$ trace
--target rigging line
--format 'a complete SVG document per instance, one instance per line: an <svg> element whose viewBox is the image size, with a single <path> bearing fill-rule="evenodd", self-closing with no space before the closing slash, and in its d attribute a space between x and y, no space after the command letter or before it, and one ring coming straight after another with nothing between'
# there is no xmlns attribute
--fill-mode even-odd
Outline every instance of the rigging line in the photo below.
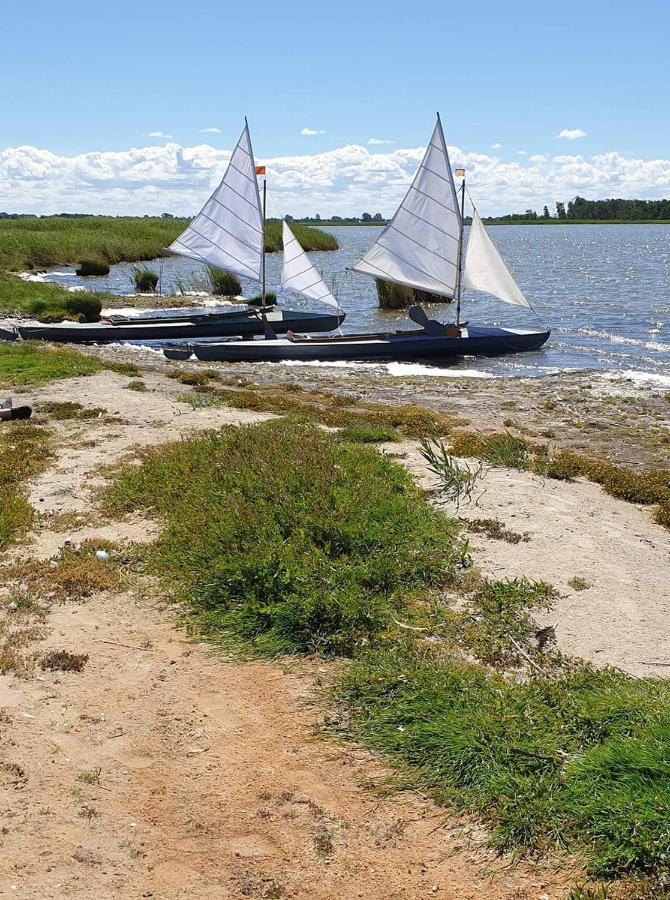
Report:
<svg viewBox="0 0 670 900"><path fill-rule="evenodd" d="M456 212L453 207L443 203L436 198L432 196L421 190L412 184L409 188L407 193L408 195L410 190L413 190L435 203L442 208L447 210L452 213ZM404 203L406 197L402 199Z"/></svg>
<svg viewBox="0 0 670 900"><path fill-rule="evenodd" d="M424 244L402 231L395 225L391 225L390 227L407 240L412 242L422 249L434 255L439 259L455 267L456 267L456 264L446 257L440 255L437 251L433 250ZM396 256L395 251L392 251Z"/></svg>

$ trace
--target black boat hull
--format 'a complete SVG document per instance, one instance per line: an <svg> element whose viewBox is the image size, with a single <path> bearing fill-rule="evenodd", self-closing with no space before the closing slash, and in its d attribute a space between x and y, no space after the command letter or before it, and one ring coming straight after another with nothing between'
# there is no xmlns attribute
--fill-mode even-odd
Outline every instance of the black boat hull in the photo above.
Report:
<svg viewBox="0 0 670 900"><path fill-rule="evenodd" d="M80 343L105 343L135 341L185 340L201 338L250 337L263 334L264 328L261 319L256 315L242 313L238 316L227 314L220 316L197 316L190 320L182 318L171 322L169 318L156 318L152 321L145 319L136 325L126 321L117 325L97 323L84 324L66 323L18 326L17 333L23 340L41 340ZM344 320L344 314L324 313L288 310L273 310L268 315L268 322L276 333L281 334L289 330L305 332L325 332L337 329ZM11 334L0 330L0 339Z"/></svg>
<svg viewBox="0 0 670 900"><path fill-rule="evenodd" d="M188 348L199 360L228 362L289 361L390 361L442 360L465 355L497 355L535 350L541 347L549 338L550 330L513 329L470 327L464 336L429 335L421 331L367 336L363 335L349 335L348 339L336 338L289 340L262 340L196 344ZM187 349L174 352L170 350L164 352L172 359L186 359Z"/></svg>

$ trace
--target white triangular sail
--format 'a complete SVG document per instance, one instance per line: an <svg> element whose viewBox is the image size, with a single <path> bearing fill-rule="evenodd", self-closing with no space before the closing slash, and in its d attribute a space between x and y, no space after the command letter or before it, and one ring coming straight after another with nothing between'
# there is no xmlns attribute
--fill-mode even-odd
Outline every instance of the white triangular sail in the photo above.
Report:
<svg viewBox="0 0 670 900"><path fill-rule="evenodd" d="M171 252L198 260L245 277L260 280L263 249L263 219L255 170L255 165L248 127L245 123L244 130L232 155L222 181L201 210L185 230L168 248Z"/></svg>
<svg viewBox="0 0 670 900"><path fill-rule="evenodd" d="M453 298L456 288L461 218L446 144L439 117L430 141L410 188L396 213L370 250L352 268L367 275Z"/></svg>
<svg viewBox="0 0 670 900"><path fill-rule="evenodd" d="M473 208L473 215L465 258L463 278L463 287L467 290L482 291L493 295L510 304L532 308L513 278L484 227L477 210Z"/></svg>
<svg viewBox="0 0 670 900"><path fill-rule="evenodd" d="M283 289L297 292L309 298L338 307L338 302L324 282L321 276L310 261L285 220L282 226L283 246L284 250L281 283Z"/></svg>

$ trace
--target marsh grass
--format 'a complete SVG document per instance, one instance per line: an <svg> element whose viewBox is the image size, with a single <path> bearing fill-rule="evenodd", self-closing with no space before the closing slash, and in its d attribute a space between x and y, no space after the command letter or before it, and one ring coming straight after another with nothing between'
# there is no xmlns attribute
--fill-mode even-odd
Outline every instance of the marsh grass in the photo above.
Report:
<svg viewBox="0 0 670 900"><path fill-rule="evenodd" d="M391 428L370 422L362 421L351 424L341 429L338 433L338 438L344 441L363 444L371 443L396 442L400 440L401 436L396 428Z"/></svg>
<svg viewBox="0 0 670 900"><path fill-rule="evenodd" d="M155 292L159 281L159 277L157 273L147 268L134 267L132 277L133 284L136 290L141 293L151 293Z"/></svg>
<svg viewBox="0 0 670 900"><path fill-rule="evenodd" d="M43 269L52 266L72 264L88 256L110 264L154 259L166 254L165 249L181 233L188 223L188 219L177 219L87 216L78 218L48 217L0 220L0 268L9 271L21 271L27 269ZM306 250L336 250L338 246L336 239L321 230L293 223L292 228L298 240ZM282 248L280 220L269 220L266 229L266 251L277 252Z"/></svg>
<svg viewBox="0 0 670 900"><path fill-rule="evenodd" d="M529 542L530 536L526 533L520 533L508 528L500 520L492 518L465 519L463 523L469 532L484 534L488 537L495 540L501 540L511 544L517 544L521 542Z"/></svg>
<svg viewBox="0 0 670 900"><path fill-rule="evenodd" d="M83 321L97 321L104 303L114 298L108 294L90 291L73 293L57 285L37 282L27 282L13 275L5 273L0 270L0 313L22 313L45 322L68 320Z"/></svg>
<svg viewBox="0 0 670 900"><path fill-rule="evenodd" d="M40 342L22 342L13 343L0 342L0 387L40 386L52 381L96 374L104 369L129 377L138 377L141 373L135 364L108 362L91 355L86 355L67 348L46 346Z"/></svg>
<svg viewBox="0 0 670 900"><path fill-rule="evenodd" d="M39 405L39 413L49 418L59 421L76 420L86 420L98 418L106 413L105 409L101 407L86 407L76 402L66 401L42 401Z"/></svg>
<svg viewBox="0 0 670 900"><path fill-rule="evenodd" d="M144 509L164 522L164 531L150 552L150 570L167 580L175 599L189 607L191 627L218 640L243 639L257 652L272 656L282 653L352 654L357 647L380 640L408 591L435 589L450 583L458 554L456 526L426 504L405 470L373 450L343 442L317 428L272 421L261 425L234 428L142 453L142 465L122 472L104 495L106 512L115 514Z"/></svg>
<svg viewBox="0 0 670 900"><path fill-rule="evenodd" d="M234 273L219 269L210 266L207 270L207 276L211 292L215 295L234 297L241 295L242 289L239 279Z"/></svg>

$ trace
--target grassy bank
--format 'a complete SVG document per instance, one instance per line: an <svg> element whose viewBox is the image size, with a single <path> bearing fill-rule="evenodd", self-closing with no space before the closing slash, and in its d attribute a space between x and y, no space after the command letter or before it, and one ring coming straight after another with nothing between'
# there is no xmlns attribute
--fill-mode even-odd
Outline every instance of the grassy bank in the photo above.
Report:
<svg viewBox="0 0 670 900"><path fill-rule="evenodd" d="M532 609L551 606L554 594L550 586L525 580L489 581L470 571L468 553L455 525L431 507L403 469L375 451L309 425L283 421L226 430L140 453L140 463L117 472L103 496L104 511L115 516L140 510L163 523L162 535L142 553L143 566L162 579L166 593L184 608L192 632L262 655L316 653L353 658L337 680L334 695L340 714L332 728L386 754L397 770L400 783L422 789L442 804L476 814L488 823L496 847L544 852L562 849L582 861L595 878L631 877L625 897L661 896L670 858L670 683L631 678L615 670L598 671L564 658L535 637ZM659 892L644 895L646 879L651 879Z"/></svg>
<svg viewBox="0 0 670 900"><path fill-rule="evenodd" d="M13 275L0 271L0 315L20 312L43 321L59 321L66 319L95 321L99 317L100 309L113 297L103 292L70 292L60 286L41 282L27 282Z"/></svg>
<svg viewBox="0 0 670 900"><path fill-rule="evenodd" d="M98 259L109 264L154 259L164 254L165 249L187 225L187 219L87 217L76 219L51 217L0 220L0 270L18 271L73 264L84 258ZM317 229L296 225L294 229L297 238L305 250L336 250L338 245L334 238ZM266 234L266 251L275 252L281 249L281 222L269 221Z"/></svg>
<svg viewBox="0 0 670 900"><path fill-rule="evenodd" d="M0 343L0 388L39 386L51 381L96 374L105 368L124 375L133 376L139 375L139 371L133 364L105 362L96 357L82 354L66 348L56 348L46 347L38 342Z"/></svg>

